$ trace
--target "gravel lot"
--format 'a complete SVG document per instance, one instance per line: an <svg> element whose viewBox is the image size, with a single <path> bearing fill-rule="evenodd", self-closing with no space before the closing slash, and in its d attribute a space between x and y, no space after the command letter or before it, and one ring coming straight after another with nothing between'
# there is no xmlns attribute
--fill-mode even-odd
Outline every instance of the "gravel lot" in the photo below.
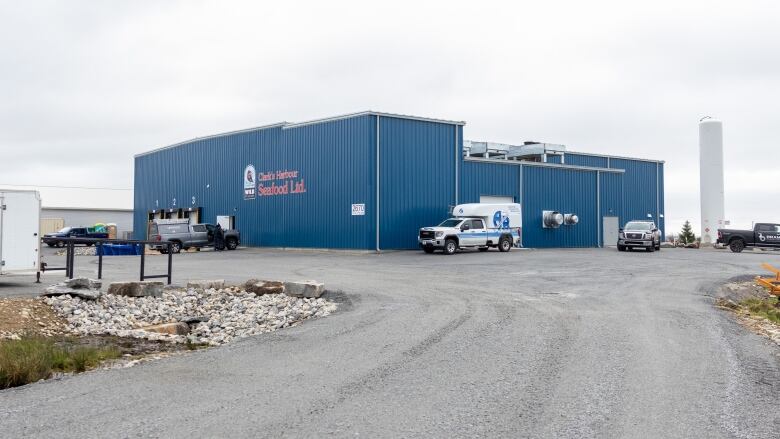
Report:
<svg viewBox="0 0 780 439"><path fill-rule="evenodd" d="M715 287L733 276L761 273L761 262L780 264L778 253L733 253L713 250L666 249L658 253L621 253L609 249L514 251L508 254L468 252L449 257L411 252L375 254L323 253L250 249L224 253L200 252L175 257L175 284L191 278L221 278L238 283L251 277L283 280L316 279L343 293L328 296L340 304L336 314L295 327L244 339L229 345L168 358L125 370L99 371L0 392L2 437L202 437L227 436L502 437L728 437L775 438L780 430L780 349L765 338L745 330L728 312L713 307ZM136 277L137 258L106 258L106 280ZM0 282L0 295L37 294L24 277L14 284ZM94 274L93 257L78 258L80 275ZM163 259L148 258L161 273ZM59 272L49 277L52 283L63 276Z"/></svg>

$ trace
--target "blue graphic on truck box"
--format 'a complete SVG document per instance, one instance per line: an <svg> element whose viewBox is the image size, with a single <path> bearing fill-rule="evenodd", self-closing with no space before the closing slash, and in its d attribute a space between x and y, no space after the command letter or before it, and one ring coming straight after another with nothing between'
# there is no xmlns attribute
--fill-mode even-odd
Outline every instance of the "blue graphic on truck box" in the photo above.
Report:
<svg viewBox="0 0 780 439"><path fill-rule="evenodd" d="M493 224L495 228L502 229L510 229L510 221L508 215L504 215L501 211L496 211L493 216Z"/></svg>

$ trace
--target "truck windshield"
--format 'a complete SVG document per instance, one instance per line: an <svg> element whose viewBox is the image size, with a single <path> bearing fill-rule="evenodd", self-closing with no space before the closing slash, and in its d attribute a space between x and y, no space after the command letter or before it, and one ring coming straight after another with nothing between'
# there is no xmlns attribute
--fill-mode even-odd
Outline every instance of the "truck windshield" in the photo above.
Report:
<svg viewBox="0 0 780 439"><path fill-rule="evenodd" d="M453 228L458 226L458 225L464 220L451 218L444 221L440 224L439 223L439 227L446 227Z"/></svg>
<svg viewBox="0 0 780 439"><path fill-rule="evenodd" d="M66 233L70 232L71 228L72 227L64 227L57 232L60 233Z"/></svg>
<svg viewBox="0 0 780 439"><path fill-rule="evenodd" d="M648 231L652 229L652 225L651 223L641 222L630 222L626 224L625 229L630 230L648 230Z"/></svg>

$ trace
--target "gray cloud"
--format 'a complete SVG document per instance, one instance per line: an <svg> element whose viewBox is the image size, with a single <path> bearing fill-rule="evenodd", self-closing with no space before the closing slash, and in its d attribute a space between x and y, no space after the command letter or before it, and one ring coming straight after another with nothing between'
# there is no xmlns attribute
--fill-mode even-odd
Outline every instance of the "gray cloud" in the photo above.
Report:
<svg viewBox="0 0 780 439"><path fill-rule="evenodd" d="M380 5L357 2L320 2L266 5L254 2L1 2L0 48L0 183L132 187L132 155L193 137L285 120L296 121L367 109L467 120L466 138L511 142L533 139L566 144L570 149L667 160L666 208L669 231L675 231L686 218L698 223L698 158L697 119L709 114L725 120L727 215L737 224L748 225L753 220L780 220L778 210L767 203L780 195L774 166L776 110L780 95L780 38L778 5L770 1L716 5L711 2L660 2L639 6L624 2L520 3L396 2ZM49 198L88 203L100 197L57 193Z"/></svg>

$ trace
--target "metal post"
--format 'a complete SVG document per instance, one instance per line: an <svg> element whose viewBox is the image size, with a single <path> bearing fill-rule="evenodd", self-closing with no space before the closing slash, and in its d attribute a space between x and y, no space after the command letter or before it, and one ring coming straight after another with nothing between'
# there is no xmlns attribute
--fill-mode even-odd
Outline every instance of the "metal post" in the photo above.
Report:
<svg viewBox="0 0 780 439"><path fill-rule="evenodd" d="M144 279L145 259L145 251L143 251L142 253L141 251L140 271L140 281L143 281Z"/></svg>
<svg viewBox="0 0 780 439"><path fill-rule="evenodd" d="M96 244L96 250L98 254L98 280L102 279L102 272L103 254L102 241L98 241Z"/></svg>
<svg viewBox="0 0 780 439"><path fill-rule="evenodd" d="M172 257L171 244L169 240L168 247L168 266L167 275L168 285L170 285L172 280Z"/></svg>
<svg viewBox="0 0 780 439"><path fill-rule="evenodd" d="M66 253L67 265L70 268L67 272L69 279L73 279L74 275L74 266L75 260L74 256L75 250L75 245L73 241L68 241L68 249Z"/></svg>

